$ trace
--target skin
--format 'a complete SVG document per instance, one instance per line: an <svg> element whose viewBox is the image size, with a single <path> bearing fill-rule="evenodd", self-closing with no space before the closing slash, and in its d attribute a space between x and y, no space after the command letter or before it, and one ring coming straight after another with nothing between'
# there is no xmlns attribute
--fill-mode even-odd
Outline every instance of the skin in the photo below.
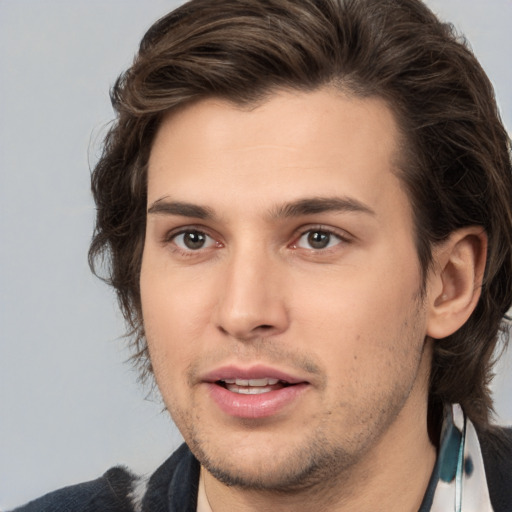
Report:
<svg viewBox="0 0 512 512"><path fill-rule="evenodd" d="M428 438L426 426L427 388L431 356L430 328L444 335L437 313L444 284L437 274L428 279L425 294L421 296L421 274L414 244L411 206L397 176L399 134L393 114L384 101L374 98L358 99L328 88L306 93L281 91L253 108L242 108L220 99L205 99L166 116L156 136L148 165L148 218L140 282L145 330L155 377L167 408L191 449L202 464L202 482L207 500L204 510L304 510L333 511L418 510L435 461L435 450ZM201 377L222 365L250 366L257 363L281 370L309 382L298 398L271 417L252 419L233 417L218 409ZM318 213L296 207L311 198L343 200ZM315 238L329 241L325 248L310 245Z"/></svg>

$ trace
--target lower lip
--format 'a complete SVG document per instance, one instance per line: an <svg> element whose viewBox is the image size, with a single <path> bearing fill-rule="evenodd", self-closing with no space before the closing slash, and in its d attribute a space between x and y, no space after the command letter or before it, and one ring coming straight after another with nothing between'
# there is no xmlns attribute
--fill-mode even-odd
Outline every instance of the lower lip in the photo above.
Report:
<svg viewBox="0 0 512 512"><path fill-rule="evenodd" d="M213 400L224 413L234 417L250 419L264 418L272 416L280 412L285 408L297 400L307 388L309 384L303 383L297 384L264 393L253 395L241 394L230 391L219 385L212 383L207 383L209 393Z"/></svg>

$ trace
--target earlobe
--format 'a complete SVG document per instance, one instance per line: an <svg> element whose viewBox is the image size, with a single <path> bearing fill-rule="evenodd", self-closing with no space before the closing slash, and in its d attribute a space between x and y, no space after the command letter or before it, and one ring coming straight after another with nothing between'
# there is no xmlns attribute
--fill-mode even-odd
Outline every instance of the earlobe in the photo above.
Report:
<svg viewBox="0 0 512 512"><path fill-rule="evenodd" d="M485 268L487 249L487 236L483 228L479 226L470 226L454 231L446 241L433 249L434 266L429 277L428 288L429 314L427 326L427 335L435 339L443 338L452 334L464 324L473 312L479 300Z"/></svg>

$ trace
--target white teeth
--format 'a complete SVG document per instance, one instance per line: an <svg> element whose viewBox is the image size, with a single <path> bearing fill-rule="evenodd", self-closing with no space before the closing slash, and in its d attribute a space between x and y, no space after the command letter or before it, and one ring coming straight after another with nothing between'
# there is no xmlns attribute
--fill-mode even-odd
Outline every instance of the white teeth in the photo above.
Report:
<svg viewBox="0 0 512 512"><path fill-rule="evenodd" d="M270 387L258 387L242 386L227 384L226 387L229 391L241 394L261 394L270 392L273 389Z"/></svg>
<svg viewBox="0 0 512 512"><path fill-rule="evenodd" d="M228 385L231 384L235 384L238 386L249 386L260 387L271 386L277 384L280 380L272 378L250 379L240 379L223 379L223 382Z"/></svg>
<svg viewBox="0 0 512 512"><path fill-rule="evenodd" d="M279 383L279 379L271 378L249 379L241 379L238 378L234 379L223 379L222 381L228 390L236 393L245 394L260 394L272 391L274 386Z"/></svg>
<svg viewBox="0 0 512 512"><path fill-rule="evenodd" d="M272 385L276 384L278 381L277 379L263 378L261 379L252 379L248 381L248 385L251 386L259 386L257 387Z"/></svg>

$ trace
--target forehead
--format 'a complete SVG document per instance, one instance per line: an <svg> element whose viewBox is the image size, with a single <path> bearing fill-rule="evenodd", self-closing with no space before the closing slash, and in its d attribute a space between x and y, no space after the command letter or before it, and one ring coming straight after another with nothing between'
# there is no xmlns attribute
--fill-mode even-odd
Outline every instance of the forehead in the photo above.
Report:
<svg viewBox="0 0 512 512"><path fill-rule="evenodd" d="M185 201L215 203L221 197L231 197L234 205L240 200L240 206L298 200L306 196L350 196L373 207L386 200L390 200L400 186L396 170L399 142L399 131L393 113L384 100L377 98L360 99L330 88L308 92L283 91L272 95L263 102L250 108L238 106L218 98L204 99L167 115L159 128L151 151L148 169L148 203L169 195Z"/></svg>

